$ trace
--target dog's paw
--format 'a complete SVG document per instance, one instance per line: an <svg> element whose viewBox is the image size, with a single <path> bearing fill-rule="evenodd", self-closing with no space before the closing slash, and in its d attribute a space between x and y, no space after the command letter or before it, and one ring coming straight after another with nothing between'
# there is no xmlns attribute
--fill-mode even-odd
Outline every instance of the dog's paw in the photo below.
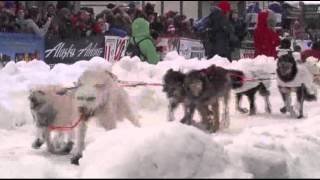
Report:
<svg viewBox="0 0 320 180"><path fill-rule="evenodd" d="M285 114L287 111L286 107L282 107L280 110L281 113Z"/></svg>
<svg viewBox="0 0 320 180"><path fill-rule="evenodd" d="M207 126L206 130L210 133L215 133L220 129L220 125L218 124L217 124L213 126L211 124L207 124Z"/></svg>
<svg viewBox="0 0 320 180"><path fill-rule="evenodd" d="M237 109L240 113L245 114L249 112L250 111L246 108L237 108Z"/></svg>
<svg viewBox="0 0 320 180"><path fill-rule="evenodd" d="M249 115L252 116L252 115L256 115L256 110L254 109L250 109Z"/></svg>
<svg viewBox="0 0 320 180"><path fill-rule="evenodd" d="M71 159L71 164L78 165L79 165L79 161L82 157L82 155L80 154L76 154L78 155L74 155Z"/></svg>
<svg viewBox="0 0 320 180"><path fill-rule="evenodd" d="M38 149L42 146L44 142L39 139L36 139L32 144L32 148L37 149Z"/></svg>
<svg viewBox="0 0 320 180"><path fill-rule="evenodd" d="M175 120L173 113L168 113L168 121L171 122Z"/></svg>
<svg viewBox="0 0 320 180"><path fill-rule="evenodd" d="M270 107L268 107L265 109L266 113L271 114L272 112L272 111Z"/></svg>
<svg viewBox="0 0 320 180"><path fill-rule="evenodd" d="M192 121L186 118L184 118L180 121L182 124L191 125L192 123Z"/></svg>
<svg viewBox="0 0 320 180"><path fill-rule="evenodd" d="M290 117L294 118L298 118L300 116L298 115L297 114L294 110L292 106L289 111L290 113Z"/></svg>
<svg viewBox="0 0 320 180"><path fill-rule="evenodd" d="M219 127L213 127L208 129L209 133L216 133L219 129Z"/></svg>
<svg viewBox="0 0 320 180"><path fill-rule="evenodd" d="M228 120L223 120L221 125L221 129L222 127L224 129L229 128L230 124L230 121Z"/></svg>
<svg viewBox="0 0 320 180"><path fill-rule="evenodd" d="M301 119L305 117L303 115L299 115L298 117L297 115L297 119Z"/></svg>
<svg viewBox="0 0 320 180"><path fill-rule="evenodd" d="M63 150L63 153L68 154L70 153L73 147L74 143L71 141L67 143Z"/></svg>

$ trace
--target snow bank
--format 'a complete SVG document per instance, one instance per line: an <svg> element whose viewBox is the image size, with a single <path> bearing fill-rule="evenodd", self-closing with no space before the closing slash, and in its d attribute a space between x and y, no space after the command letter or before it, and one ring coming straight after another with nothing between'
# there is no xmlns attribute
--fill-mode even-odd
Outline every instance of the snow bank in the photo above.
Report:
<svg viewBox="0 0 320 180"><path fill-rule="evenodd" d="M17 158L11 161L0 161L0 177L3 178L41 178L39 179L48 178L61 178L64 176L60 176L60 174L51 162L43 157L35 156L37 155L33 155L31 156L24 156L20 158Z"/></svg>
<svg viewBox="0 0 320 180"><path fill-rule="evenodd" d="M141 128L143 129L135 128L121 129L108 132L103 136L99 137L88 146L84 154L84 158L80 160L82 176L82 178L227 178L247 178L252 176L244 172L241 168L236 166L230 159L222 146L211 140L210 136L192 127L183 125L179 123L170 123L159 127Z"/></svg>
<svg viewBox="0 0 320 180"><path fill-rule="evenodd" d="M264 127L248 129L239 135L229 140L230 141L226 147L231 156L235 158L237 162L241 162L246 171L253 174L255 178L311 178L320 177L320 173L318 169L320 168L320 151L319 153L320 145L320 128L319 130L320 122L318 121L311 121L307 122L301 122L298 124L293 125L289 124L280 125L280 124Z"/></svg>

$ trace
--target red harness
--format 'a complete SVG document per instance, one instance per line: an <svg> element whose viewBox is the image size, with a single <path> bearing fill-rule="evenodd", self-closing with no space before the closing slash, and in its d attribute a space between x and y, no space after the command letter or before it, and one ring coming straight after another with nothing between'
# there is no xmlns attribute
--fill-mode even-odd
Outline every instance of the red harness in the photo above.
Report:
<svg viewBox="0 0 320 180"><path fill-rule="evenodd" d="M71 126L48 126L48 130L51 131L55 130L64 131L72 130L73 129L77 126L79 126L77 125L81 122L82 118L79 118L79 119L76 123Z"/></svg>

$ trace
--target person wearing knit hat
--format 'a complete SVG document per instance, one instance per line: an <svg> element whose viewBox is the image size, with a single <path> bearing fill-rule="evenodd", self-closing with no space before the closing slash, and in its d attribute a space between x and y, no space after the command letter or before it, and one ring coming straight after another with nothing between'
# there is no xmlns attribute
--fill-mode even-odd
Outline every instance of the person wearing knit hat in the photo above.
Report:
<svg viewBox="0 0 320 180"><path fill-rule="evenodd" d="M223 11L224 15L228 15L228 14L231 10L231 6L229 2L227 1L221 1L220 3L219 1L218 7Z"/></svg>

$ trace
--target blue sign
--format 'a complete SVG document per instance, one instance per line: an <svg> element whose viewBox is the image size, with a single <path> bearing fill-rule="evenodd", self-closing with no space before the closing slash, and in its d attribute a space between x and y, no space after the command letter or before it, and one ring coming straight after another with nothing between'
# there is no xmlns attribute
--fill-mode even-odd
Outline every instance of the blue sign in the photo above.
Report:
<svg viewBox="0 0 320 180"><path fill-rule="evenodd" d="M44 39L38 36L32 34L16 33L0 33L0 60L2 63L5 62L12 60L16 62L21 61L30 61L34 59L43 60L44 60Z"/></svg>

